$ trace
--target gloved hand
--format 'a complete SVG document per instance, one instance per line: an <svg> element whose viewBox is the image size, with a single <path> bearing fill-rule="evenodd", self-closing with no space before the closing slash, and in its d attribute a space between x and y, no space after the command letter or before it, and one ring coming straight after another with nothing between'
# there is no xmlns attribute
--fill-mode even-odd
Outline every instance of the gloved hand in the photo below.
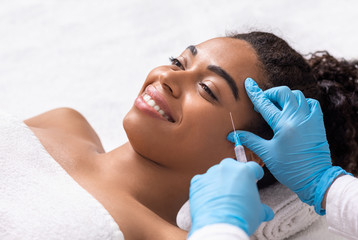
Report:
<svg viewBox="0 0 358 240"><path fill-rule="evenodd" d="M249 132L243 131L236 131L243 145L250 149L261 158L267 167L277 180L297 194L302 201L310 205L314 205L317 213L322 215L325 214L325 210L321 208L321 203L326 191L336 177L341 174L346 172L339 167L332 167L330 152L326 136L323 119L323 115L318 101L313 99L306 99L302 92L296 90L292 91L287 87L277 87L269 89L263 92L252 79L246 79L245 86L248 95L257 110L273 130L275 136L270 140L265 140ZM227 138L233 143L233 131Z"/></svg>
<svg viewBox="0 0 358 240"><path fill-rule="evenodd" d="M255 162L241 163L227 157L219 164L212 167L203 175L197 175L192 179L190 189L190 196L189 200L192 222L192 227L189 235L201 228L210 224L225 223L236 226L242 229L250 236L263 221L268 221L272 219L274 215L272 209L260 202L256 181L262 178L263 174L263 169Z"/></svg>

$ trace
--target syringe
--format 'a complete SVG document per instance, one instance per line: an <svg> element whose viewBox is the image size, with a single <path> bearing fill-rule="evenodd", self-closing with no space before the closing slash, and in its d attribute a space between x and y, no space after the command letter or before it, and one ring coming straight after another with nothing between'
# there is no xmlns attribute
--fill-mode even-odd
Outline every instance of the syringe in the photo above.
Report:
<svg viewBox="0 0 358 240"><path fill-rule="evenodd" d="M232 124L234 131L234 135L235 149L234 147L235 154L237 161L246 163L247 161L247 159L245 154L244 147L242 145L238 135L237 135L234 124L231 112L230 111L230 116Z"/></svg>

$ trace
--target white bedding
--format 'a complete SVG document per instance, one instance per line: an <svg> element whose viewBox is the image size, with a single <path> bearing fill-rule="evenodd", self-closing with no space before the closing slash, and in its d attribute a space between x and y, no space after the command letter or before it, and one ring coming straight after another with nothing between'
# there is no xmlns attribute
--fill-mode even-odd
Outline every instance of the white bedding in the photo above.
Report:
<svg viewBox="0 0 358 240"><path fill-rule="evenodd" d="M0 221L0 240L43 240L47 239L58 240L70 239L75 240L87 239L116 240L124 240L123 235L115 221L102 205L67 174L63 168L50 156L30 129L21 121L11 116L0 113Z"/></svg>

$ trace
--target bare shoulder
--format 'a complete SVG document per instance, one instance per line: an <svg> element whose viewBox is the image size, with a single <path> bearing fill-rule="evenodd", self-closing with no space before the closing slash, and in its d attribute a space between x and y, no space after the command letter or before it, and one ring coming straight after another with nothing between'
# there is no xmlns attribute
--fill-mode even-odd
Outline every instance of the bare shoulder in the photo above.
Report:
<svg viewBox="0 0 358 240"><path fill-rule="evenodd" d="M44 129L54 131L59 131L82 139L93 143L103 148L99 138L95 131L82 114L75 110L71 108L64 107L62 108L57 108L25 120L24 123L33 129Z"/></svg>
<svg viewBox="0 0 358 240"><path fill-rule="evenodd" d="M69 120L72 124L74 120L77 123L81 122L86 121L82 114L81 114L77 111L71 108L63 107L64 108L59 108L48 111L33 117L25 120L24 122L28 125L32 127L45 128L51 128L61 126L67 126Z"/></svg>

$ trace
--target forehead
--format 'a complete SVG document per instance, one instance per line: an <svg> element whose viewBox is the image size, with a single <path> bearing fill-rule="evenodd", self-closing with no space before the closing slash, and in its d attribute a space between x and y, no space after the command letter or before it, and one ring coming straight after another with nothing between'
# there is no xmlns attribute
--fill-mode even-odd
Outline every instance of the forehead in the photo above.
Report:
<svg viewBox="0 0 358 240"><path fill-rule="evenodd" d="M223 37L219 38L214 38L199 44L195 47L198 49L197 57L204 58L208 63L213 65L217 65L224 69L237 80L243 80L247 78L247 77L258 78L259 72L258 63L258 59L255 51L250 44L243 40L236 39L232 38Z"/></svg>

